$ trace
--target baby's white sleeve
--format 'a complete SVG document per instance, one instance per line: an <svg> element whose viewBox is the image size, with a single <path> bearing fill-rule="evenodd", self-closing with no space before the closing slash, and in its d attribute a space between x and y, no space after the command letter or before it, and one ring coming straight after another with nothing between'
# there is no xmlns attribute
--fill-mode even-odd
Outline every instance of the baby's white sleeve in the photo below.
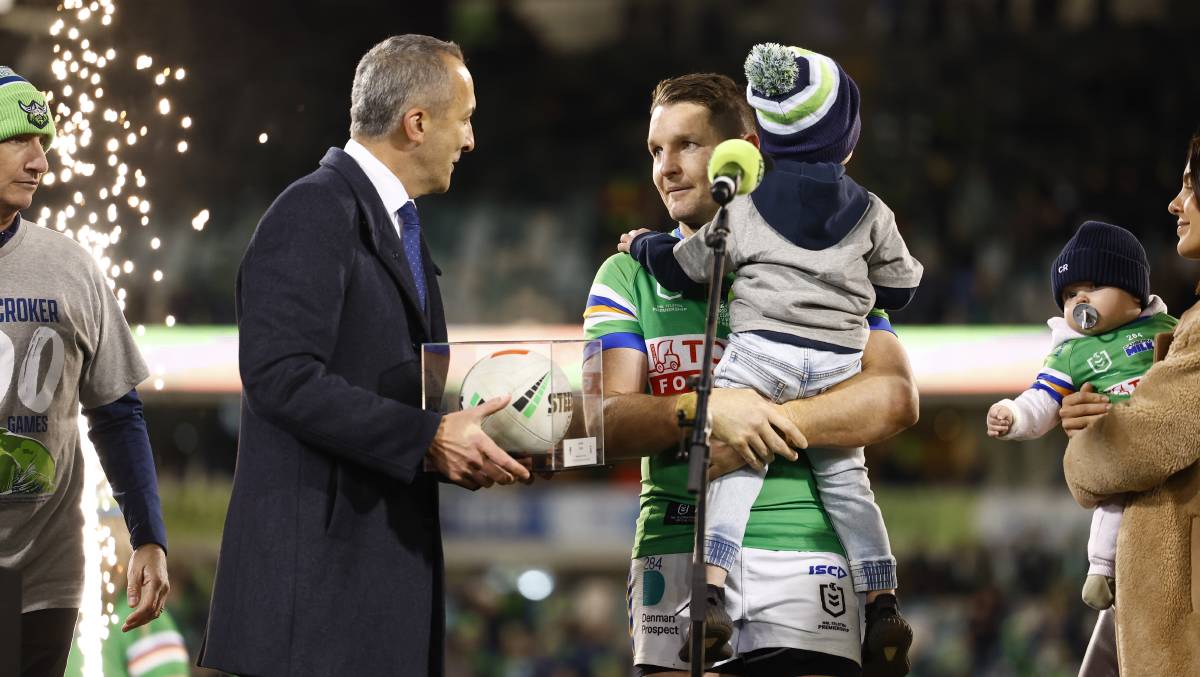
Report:
<svg viewBox="0 0 1200 677"><path fill-rule="evenodd" d="M1047 391L1037 388L1029 388L1015 399L1005 399L996 403L1007 407L1012 412L1013 422L1008 434L998 437L1007 440L1026 440L1040 438L1060 423L1059 413L1060 405Z"/></svg>

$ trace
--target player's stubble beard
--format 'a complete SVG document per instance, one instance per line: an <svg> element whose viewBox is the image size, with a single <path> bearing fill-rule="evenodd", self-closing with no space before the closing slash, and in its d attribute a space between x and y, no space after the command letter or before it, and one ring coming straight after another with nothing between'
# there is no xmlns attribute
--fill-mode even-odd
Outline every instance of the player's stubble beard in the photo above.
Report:
<svg viewBox="0 0 1200 677"><path fill-rule="evenodd" d="M695 207L689 214L684 214L681 219L675 219L685 237L690 237L700 228L711 221L715 216L718 208L716 203L707 198L708 186L703 187L705 193L705 197L700 204Z"/></svg>

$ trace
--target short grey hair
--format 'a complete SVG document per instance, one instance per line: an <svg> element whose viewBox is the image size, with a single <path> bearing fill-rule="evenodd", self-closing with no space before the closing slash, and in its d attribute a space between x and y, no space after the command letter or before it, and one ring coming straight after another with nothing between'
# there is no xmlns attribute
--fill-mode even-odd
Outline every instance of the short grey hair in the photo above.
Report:
<svg viewBox="0 0 1200 677"><path fill-rule="evenodd" d="M351 95L351 136L361 138L377 138L391 133L405 111L415 106L423 106L440 113L453 97L453 72L444 59L448 56L463 60L463 53L457 44L418 34L407 34L388 38L373 47L362 57L356 68Z"/></svg>

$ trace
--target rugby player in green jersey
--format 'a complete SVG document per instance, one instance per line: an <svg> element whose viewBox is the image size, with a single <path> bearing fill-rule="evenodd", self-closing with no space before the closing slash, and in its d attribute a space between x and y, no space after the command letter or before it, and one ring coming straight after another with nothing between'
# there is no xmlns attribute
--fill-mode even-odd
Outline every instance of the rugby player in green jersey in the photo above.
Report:
<svg viewBox="0 0 1200 677"><path fill-rule="evenodd" d="M853 454L914 424L917 418L917 395L908 360L884 313L873 313L861 374L816 397L775 406L750 389L717 389L709 405L713 427L712 476L741 467L749 454L773 461L747 527L741 559L729 574L725 600L713 600L719 608L732 610L734 659L711 668L717 673L753 675L903 675L908 663L906 652L862 656L860 603L853 591L844 552L822 507L807 462L790 448L785 438L811 446L847 448ZM596 275L585 313L585 333L603 342L606 450L609 458L642 458L642 489L628 595L636 674L684 674L689 664L678 655L690 621L687 611L694 500L686 491L686 464L674 458L681 436L675 411L688 406L688 378L699 372L705 305L665 290L633 259L623 254L608 258ZM653 163L652 178L682 238L687 237L716 214L705 169L713 147L731 137L754 139L754 118L741 90L726 76L695 73L661 82L653 94L648 144ZM728 331L726 310L722 308L716 356L718 360Z"/></svg>

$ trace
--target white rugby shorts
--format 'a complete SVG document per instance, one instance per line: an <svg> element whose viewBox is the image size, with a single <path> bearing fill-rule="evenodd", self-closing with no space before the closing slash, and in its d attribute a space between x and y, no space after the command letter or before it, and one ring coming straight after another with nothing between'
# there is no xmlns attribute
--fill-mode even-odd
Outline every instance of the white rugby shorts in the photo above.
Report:
<svg viewBox="0 0 1200 677"><path fill-rule="evenodd" d="M731 641L735 656L759 649L772 648L796 648L838 656L861 664L861 599L854 593L846 558L832 553L793 552L743 548L727 579L726 606L735 625ZM649 665L687 670L689 664L679 661L678 654L690 623L689 609L691 553L639 557L632 561L627 592L629 623L635 665Z"/></svg>

